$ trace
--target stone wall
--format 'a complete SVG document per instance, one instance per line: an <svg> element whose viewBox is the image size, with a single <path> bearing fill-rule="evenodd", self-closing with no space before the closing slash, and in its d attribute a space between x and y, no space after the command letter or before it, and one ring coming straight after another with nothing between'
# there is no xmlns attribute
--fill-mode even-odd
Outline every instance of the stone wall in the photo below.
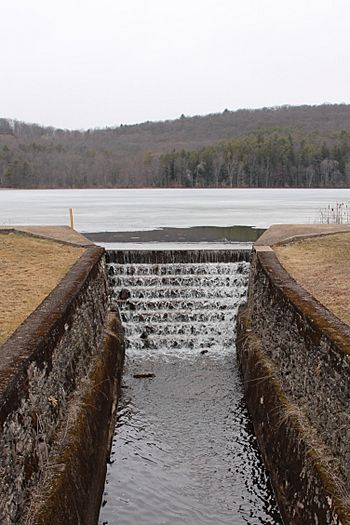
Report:
<svg viewBox="0 0 350 525"><path fill-rule="evenodd" d="M245 381L248 405L252 415L258 439L273 480L276 493L286 522L294 525L308 523L330 524L335 523L350 523L348 493L350 477L350 355L350 328L335 317L294 281L282 267L271 250L255 253L251 270L248 305L245 312L241 311L238 329L238 353Z"/></svg>
<svg viewBox="0 0 350 525"><path fill-rule="evenodd" d="M53 520L38 521L35 516L47 501L49 479L51 490L59 485L57 480L64 472L66 477L70 461L68 451L78 447L73 438L86 439L86 453L88 457L99 444L94 442L93 436L98 438L97 427L93 427L93 421L98 421L107 428L111 410L112 393L115 389L113 371L121 367L122 343L120 339L121 328L116 321L110 330L112 340L107 342L103 338L108 305L107 286L102 248L88 248L62 281L6 342L1 348L0 381L0 523L5 525L15 523L48 523ZM91 523L77 518L84 505L76 505L74 520L59 517L59 508L55 509L56 523ZM99 411L93 409L84 414L84 400L89 398L93 408L94 400L101 405ZM85 503L96 496L89 492L89 480L80 481L86 484ZM85 459L77 456L75 464L76 469ZM76 500L79 484L70 496ZM94 384L96 373L102 383ZM91 429L90 441L86 426ZM98 370L106 370L98 375Z"/></svg>

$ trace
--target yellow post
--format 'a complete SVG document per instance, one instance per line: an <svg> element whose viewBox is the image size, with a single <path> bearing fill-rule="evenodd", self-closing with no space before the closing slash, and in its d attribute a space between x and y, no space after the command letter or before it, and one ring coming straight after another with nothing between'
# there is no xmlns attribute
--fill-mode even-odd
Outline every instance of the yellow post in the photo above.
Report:
<svg viewBox="0 0 350 525"><path fill-rule="evenodd" d="M73 230L74 228L74 224L73 209L71 208L69 208L69 218L70 226Z"/></svg>

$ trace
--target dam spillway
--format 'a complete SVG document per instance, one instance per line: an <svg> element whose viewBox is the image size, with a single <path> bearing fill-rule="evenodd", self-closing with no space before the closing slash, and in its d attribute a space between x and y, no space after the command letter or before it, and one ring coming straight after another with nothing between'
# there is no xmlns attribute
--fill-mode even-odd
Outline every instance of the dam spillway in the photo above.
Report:
<svg viewBox="0 0 350 525"><path fill-rule="evenodd" d="M239 305L245 300L249 267L249 251L221 250L160 252L140 251L107 253L107 266L112 293L112 301L119 310L125 331L126 355L123 390L118 412L118 418L100 518L100 524L153 524L225 524L238 525L277 524L281 521L268 478L263 466L244 401L244 395L235 355L235 322Z"/></svg>

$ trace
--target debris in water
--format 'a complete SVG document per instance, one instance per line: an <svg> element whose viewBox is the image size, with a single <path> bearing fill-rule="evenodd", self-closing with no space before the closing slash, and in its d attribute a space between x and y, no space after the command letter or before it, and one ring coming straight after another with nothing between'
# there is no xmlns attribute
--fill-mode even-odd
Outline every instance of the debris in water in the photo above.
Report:
<svg viewBox="0 0 350 525"><path fill-rule="evenodd" d="M153 373L142 373L138 374L134 374L133 377L136 378L154 378L155 376L155 374Z"/></svg>
<svg viewBox="0 0 350 525"><path fill-rule="evenodd" d="M129 290L125 288L124 288L120 291L119 295L119 299L123 301L126 301L129 297L130 299L131 294Z"/></svg>

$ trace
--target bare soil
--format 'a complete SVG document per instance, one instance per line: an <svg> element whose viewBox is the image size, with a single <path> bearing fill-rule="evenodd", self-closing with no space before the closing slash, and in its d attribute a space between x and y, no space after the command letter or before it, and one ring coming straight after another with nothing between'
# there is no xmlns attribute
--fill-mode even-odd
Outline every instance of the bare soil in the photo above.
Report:
<svg viewBox="0 0 350 525"><path fill-rule="evenodd" d="M0 346L47 296L56 286L84 251L83 248L62 244L52 241L16 234L0 234Z"/></svg>
<svg viewBox="0 0 350 525"><path fill-rule="evenodd" d="M296 281L339 318L350 325L350 232L315 237L286 245L273 247L282 265Z"/></svg>

